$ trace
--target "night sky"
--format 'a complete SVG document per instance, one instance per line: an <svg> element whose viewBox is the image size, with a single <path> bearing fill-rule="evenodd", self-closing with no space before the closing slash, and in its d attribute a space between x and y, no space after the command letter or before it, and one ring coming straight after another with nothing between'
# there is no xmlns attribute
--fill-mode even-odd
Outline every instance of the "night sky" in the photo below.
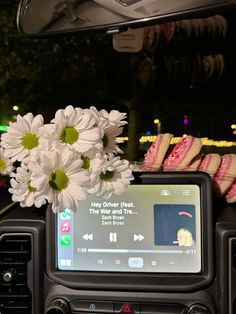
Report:
<svg viewBox="0 0 236 314"><path fill-rule="evenodd" d="M206 37L196 39L177 36L167 44L162 37L155 51L144 50L137 54L117 53L112 46L112 37L94 35L59 38L51 38L35 41L18 35L15 23L16 10L9 1L2 4L5 14L1 21L0 64L0 91L1 95L0 106L0 122L3 123L4 114L13 117L12 106L20 104L20 115L30 111L44 114L46 119L52 118L55 111L70 104L77 106L86 107L93 105L100 109L104 108L108 110L115 109L129 113L130 108L136 110L140 118L140 135L144 135L148 131L152 134L156 134L157 126L152 122L157 117L161 122L161 132L169 132L177 136L181 136L186 133L201 137L207 137L215 139L235 140L232 130L231 125L236 123L236 107L235 102L236 82L235 78L236 68L236 48L231 43L236 37L235 12L227 13L228 29L226 37L222 39L210 40ZM207 55L220 54L224 55L225 63L223 75L209 80L200 73L197 78L193 79L193 65L198 55L202 59ZM145 86L141 88L137 81L140 74L140 63L152 59L151 65L148 69L148 79ZM169 67L165 64L171 60L179 64L175 76L168 74ZM142 79L146 79L144 71ZM187 116L188 123L184 125Z"/></svg>

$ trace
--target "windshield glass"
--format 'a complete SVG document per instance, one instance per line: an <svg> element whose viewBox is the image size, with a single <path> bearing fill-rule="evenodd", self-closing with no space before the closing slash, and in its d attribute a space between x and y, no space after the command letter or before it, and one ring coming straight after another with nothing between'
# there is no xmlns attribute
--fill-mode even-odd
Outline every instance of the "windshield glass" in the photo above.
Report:
<svg viewBox="0 0 236 314"><path fill-rule="evenodd" d="M2 129L19 114L23 115L29 111L34 114L41 113L48 123L53 117L57 109L70 105L86 108L94 106L99 110L104 109L108 111L115 110L127 113L128 121L123 130L124 142L121 146L127 159L142 161L156 134L169 132L178 138L188 134L205 139L203 150L209 152L235 152L235 129L236 117L235 94L235 48L231 44L232 38L235 38L235 12L231 11L199 19L182 20L143 28L144 40L142 49L138 53L117 52L113 47L113 39L111 35L98 34L65 36L34 39L21 36L17 31L15 21L17 2L13 6L12 1L4 1L1 5L2 16L1 20L0 67L0 122Z"/></svg>

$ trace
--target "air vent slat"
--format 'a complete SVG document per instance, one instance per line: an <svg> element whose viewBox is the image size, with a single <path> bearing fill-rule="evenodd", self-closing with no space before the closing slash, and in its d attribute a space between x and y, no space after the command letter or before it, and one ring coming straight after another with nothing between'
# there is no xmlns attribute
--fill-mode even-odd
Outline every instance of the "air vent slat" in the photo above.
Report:
<svg viewBox="0 0 236 314"><path fill-rule="evenodd" d="M31 310L29 309L30 310L26 309L19 309L21 310L17 309L18 310L14 309L6 309L8 310L4 310L4 314L16 314L14 313L21 314L31 314Z"/></svg>
<svg viewBox="0 0 236 314"><path fill-rule="evenodd" d="M13 239L6 239L6 242L9 243L30 243L30 240L26 239L20 239L17 238Z"/></svg>
<svg viewBox="0 0 236 314"><path fill-rule="evenodd" d="M27 306L17 306L17 309L21 310L26 309L26 310L30 308ZM16 311L16 307L8 306L7 307L6 305L5 310L9 310L8 309L10 310L15 309Z"/></svg>
<svg viewBox="0 0 236 314"><path fill-rule="evenodd" d="M29 251L24 251L18 250L14 251L12 250L10 251L2 251L0 252L0 256L6 254L18 254L20 251L20 254L29 254Z"/></svg>
<svg viewBox="0 0 236 314"><path fill-rule="evenodd" d="M21 265L25 265L25 261L13 261L12 259L11 264L13 264L18 266ZM9 260L7 261L8 260L4 261L0 261L0 265L9 265Z"/></svg>
<svg viewBox="0 0 236 314"><path fill-rule="evenodd" d="M25 282L21 282L23 283L14 283L14 287L21 287L25 285ZM2 282L1 285L7 287L12 287L12 285L13 284L9 283Z"/></svg>
<svg viewBox="0 0 236 314"><path fill-rule="evenodd" d="M12 234L8 233L0 236L0 313L3 311L4 314L32 314L32 296L30 291L27 285L27 265L31 258L31 235L16 234Z"/></svg>
<svg viewBox="0 0 236 314"><path fill-rule="evenodd" d="M4 286L11 285L12 287L12 285L17 288L18 287L24 287L26 283L26 280L25 279L20 282L15 282L11 284L3 282L4 283L0 283Z"/></svg>
<svg viewBox="0 0 236 314"><path fill-rule="evenodd" d="M25 295L27 294L17 294L19 295L14 295L14 300L19 299L24 299L29 298L29 294ZM9 294L5 293L7 294L3 293L5 294L0 294L0 298L12 299L10 298L12 298L12 294Z"/></svg>

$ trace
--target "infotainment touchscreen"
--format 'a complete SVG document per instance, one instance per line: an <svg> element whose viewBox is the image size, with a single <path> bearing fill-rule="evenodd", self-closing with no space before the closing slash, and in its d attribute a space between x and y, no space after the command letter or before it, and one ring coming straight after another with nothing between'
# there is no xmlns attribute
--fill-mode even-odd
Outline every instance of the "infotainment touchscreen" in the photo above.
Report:
<svg viewBox="0 0 236 314"><path fill-rule="evenodd" d="M57 269L65 271L112 272L171 273L200 273L202 269L201 218L201 200L200 189L197 184L133 184L120 196L113 195L110 199L90 197L85 201L81 201L76 214L69 209L57 215L56 224L56 259Z"/></svg>

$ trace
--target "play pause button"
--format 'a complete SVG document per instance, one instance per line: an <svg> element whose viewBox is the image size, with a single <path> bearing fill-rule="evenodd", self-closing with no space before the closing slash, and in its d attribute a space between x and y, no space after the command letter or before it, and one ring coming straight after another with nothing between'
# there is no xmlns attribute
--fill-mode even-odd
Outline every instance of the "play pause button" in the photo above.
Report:
<svg viewBox="0 0 236 314"><path fill-rule="evenodd" d="M109 241L112 242L117 242L117 233L115 232L110 232L109 237Z"/></svg>

